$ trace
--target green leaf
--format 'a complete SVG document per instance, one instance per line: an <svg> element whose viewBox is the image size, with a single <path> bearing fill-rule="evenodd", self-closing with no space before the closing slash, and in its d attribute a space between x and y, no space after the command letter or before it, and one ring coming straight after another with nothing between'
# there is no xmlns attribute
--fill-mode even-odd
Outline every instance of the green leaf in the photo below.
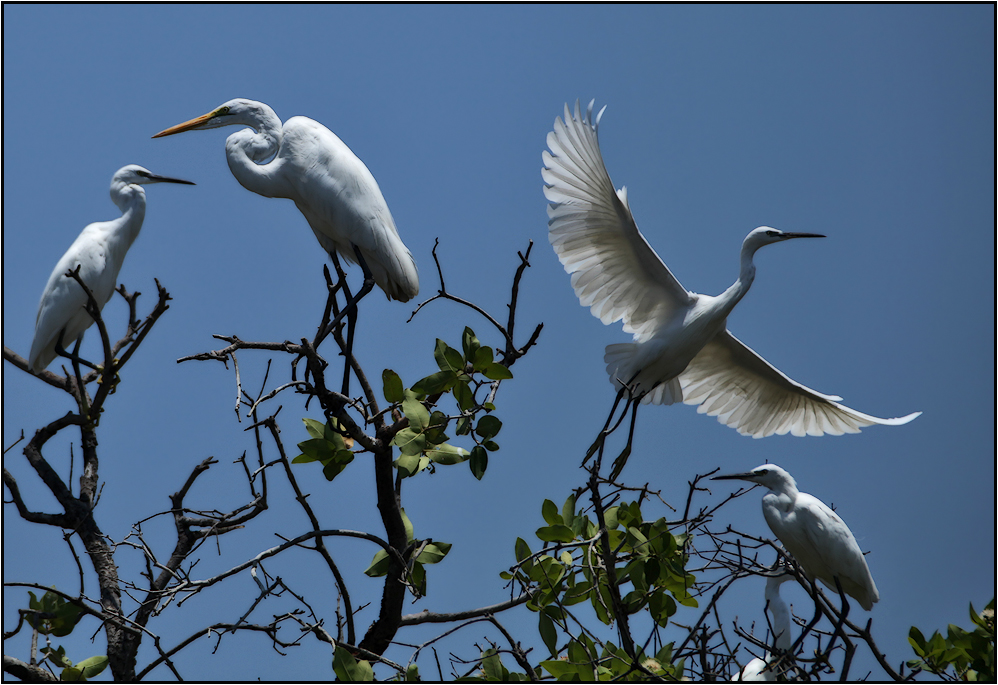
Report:
<svg viewBox="0 0 998 685"><path fill-rule="evenodd" d="M472 417L470 416L464 416L457 420L455 431L456 435L466 435L470 434Z"/></svg>
<svg viewBox="0 0 998 685"><path fill-rule="evenodd" d="M499 363L493 362L481 371L485 376L491 380L504 380L513 378L513 374L506 367Z"/></svg>
<svg viewBox="0 0 998 685"><path fill-rule="evenodd" d="M312 438L323 438L325 431L325 423L316 420L311 418L303 418L302 420L306 427L307 431Z"/></svg>
<svg viewBox="0 0 998 685"><path fill-rule="evenodd" d="M481 480L483 477L488 465L488 453L482 446L475 446L471 452L470 463L471 470L476 479Z"/></svg>
<svg viewBox="0 0 998 685"><path fill-rule="evenodd" d="M558 660L541 661L540 666L546 670L558 680L583 680L579 675L580 669L578 665L566 661Z"/></svg>
<svg viewBox="0 0 998 685"><path fill-rule="evenodd" d="M482 445L486 450L494 452L499 450L499 445L491 440L484 440Z"/></svg>
<svg viewBox="0 0 998 685"><path fill-rule="evenodd" d="M417 664L414 663L407 666L405 678L405 682L419 682L420 678Z"/></svg>
<svg viewBox="0 0 998 685"><path fill-rule="evenodd" d="M62 670L60 676L60 681L67 682L83 682L86 680L81 669L73 667L69 667Z"/></svg>
<svg viewBox="0 0 998 685"><path fill-rule="evenodd" d="M608 530L615 530L618 526L618 515L619 507L614 506L605 510L604 515L604 519Z"/></svg>
<svg viewBox="0 0 998 685"><path fill-rule="evenodd" d="M556 505L551 500L545 499L542 505L542 515L545 521L550 525L563 525L564 521L559 513Z"/></svg>
<svg viewBox="0 0 998 685"><path fill-rule="evenodd" d="M403 524L406 534L406 539L409 544L414 540L414 529L413 525L408 517L404 508L400 508L400 511L403 522Z"/></svg>
<svg viewBox="0 0 998 685"><path fill-rule="evenodd" d="M475 429L476 434L485 439L490 439L496 436L500 431L503 423L496 417L492 415L484 415L479 421Z"/></svg>
<svg viewBox="0 0 998 685"><path fill-rule="evenodd" d="M380 577L386 575L389 567L389 560L388 553L383 549L379 549L374 556L371 563L364 573L370 577Z"/></svg>
<svg viewBox="0 0 998 685"><path fill-rule="evenodd" d="M561 514L563 523L571 527L573 526L575 517L575 508L576 498L574 494L571 494L566 500L562 508Z"/></svg>
<svg viewBox="0 0 998 685"><path fill-rule="evenodd" d="M494 354L492 348L488 347L481 347L476 352L472 361L474 370L478 372L483 372L494 362Z"/></svg>
<svg viewBox="0 0 998 685"><path fill-rule="evenodd" d="M466 326L462 335L462 346L464 353L464 359L468 362L473 362L476 353L480 346L480 343L473 330Z"/></svg>
<svg viewBox="0 0 998 685"><path fill-rule="evenodd" d="M406 455L417 455L423 452L426 447L426 437L422 432L417 432L410 428L404 428L397 433L393 440L394 444L399 447L401 454Z"/></svg>
<svg viewBox="0 0 998 685"><path fill-rule="evenodd" d="M540 540L547 542L556 542L567 543L572 542L575 538L574 532L568 527L562 524L558 524L540 528L535 533Z"/></svg>
<svg viewBox="0 0 998 685"><path fill-rule="evenodd" d="M508 670L504 667L498 654L495 649L490 649L483 652L481 657L483 670L487 679L498 681L505 681L509 673Z"/></svg>
<svg viewBox="0 0 998 685"><path fill-rule="evenodd" d="M515 543L515 556L518 563L523 561L531 556L532 552L527 544L523 539L518 537Z"/></svg>
<svg viewBox="0 0 998 685"><path fill-rule="evenodd" d="M419 453L413 454L408 454L402 453L394 463L399 472L400 477L405 478L413 476L419 472L419 466L420 458Z"/></svg>
<svg viewBox="0 0 998 685"><path fill-rule="evenodd" d="M429 459L436 463L443 465L451 465L461 463L468 460L470 453L465 449L445 443L427 451L426 454Z"/></svg>
<svg viewBox="0 0 998 685"><path fill-rule="evenodd" d="M75 668L81 669L84 678L89 679L94 677L103 671L108 666L108 657L104 655L98 655L83 660L75 665Z"/></svg>
<svg viewBox="0 0 998 685"><path fill-rule="evenodd" d="M442 340L437 338L434 352L434 357L441 371L461 371L464 367L464 360L460 353L450 347Z"/></svg>
<svg viewBox="0 0 998 685"><path fill-rule="evenodd" d="M457 378L457 374L451 370L443 370L429 375L413 384L412 391L422 395L432 395L443 392L451 388Z"/></svg>
<svg viewBox="0 0 998 685"><path fill-rule="evenodd" d="M404 387L400 378L393 370L385 369L382 374L383 384L383 393L385 400L391 404L400 403L404 398Z"/></svg>
<svg viewBox="0 0 998 685"><path fill-rule="evenodd" d="M454 384L452 389L452 393L459 407L463 411L470 411L475 405L475 400L474 395L470 388L468 381L459 378ZM466 379L466 376L461 377Z"/></svg>
<svg viewBox="0 0 998 685"><path fill-rule="evenodd" d="M549 615L543 610L538 613L539 627L539 633L545 645L549 650L552 657L557 657L557 631L554 623Z"/></svg>
<svg viewBox="0 0 998 685"><path fill-rule="evenodd" d="M56 649L49 647L42 648L41 651L54 665L68 668L73 666L73 662L66 656L64 647L60 646Z"/></svg>
<svg viewBox="0 0 998 685"><path fill-rule="evenodd" d="M409 391L402 403L402 410L405 416L409 419L410 427L413 431L423 431L429 424L429 413L424 405L415 398L415 394Z"/></svg>
<svg viewBox="0 0 998 685"><path fill-rule="evenodd" d="M333 664L333 668L338 680L346 682L372 682L374 678L373 670L367 661L358 661L345 649L337 646L334 653Z"/></svg>
<svg viewBox="0 0 998 685"><path fill-rule="evenodd" d="M424 564L434 564L439 562L445 557L452 547L452 543L442 542L431 542L426 545L415 560Z"/></svg>
<svg viewBox="0 0 998 685"><path fill-rule="evenodd" d="M340 450L323 466L323 474L328 481L331 481L344 470L347 465L353 461L354 457L354 453L349 450Z"/></svg>

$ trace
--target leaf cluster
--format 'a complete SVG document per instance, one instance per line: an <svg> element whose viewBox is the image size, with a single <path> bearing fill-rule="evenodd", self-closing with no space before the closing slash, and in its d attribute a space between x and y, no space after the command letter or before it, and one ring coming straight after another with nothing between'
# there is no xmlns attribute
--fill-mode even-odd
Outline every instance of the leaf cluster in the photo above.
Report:
<svg viewBox="0 0 998 685"><path fill-rule="evenodd" d="M952 624L947 627L947 634L944 638L937 630L928 640L917 627L911 627L908 641L919 658L908 661L909 668L926 670L948 679L970 682L996 682L995 655L995 598L979 613L970 604L969 613L975 628L969 631Z"/></svg>

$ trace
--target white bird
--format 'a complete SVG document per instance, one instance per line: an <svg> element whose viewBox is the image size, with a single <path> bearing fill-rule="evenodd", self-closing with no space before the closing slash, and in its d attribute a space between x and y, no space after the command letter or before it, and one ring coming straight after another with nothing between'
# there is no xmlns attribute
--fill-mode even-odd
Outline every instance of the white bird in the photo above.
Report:
<svg viewBox="0 0 998 685"><path fill-rule="evenodd" d="M771 490L762 499L763 513L769 527L790 554L797 560L804 572L812 581L819 580L830 589L837 592L836 577L845 593L853 597L868 612L879 599L879 594L863 554L851 531L840 517L821 501L809 494L799 492L795 480L787 471L773 464L765 464L745 473L717 476L711 480L738 479L760 484Z"/></svg>
<svg viewBox="0 0 998 685"><path fill-rule="evenodd" d="M64 274L80 267L79 275L91 290L101 311L112 296L126 253L140 232L146 210L146 197L142 185L163 182L195 185L189 181L159 176L138 165L126 165L113 174L110 187L111 200L122 212L122 216L110 221L93 223L86 226L57 264L48 280L40 300L33 341L28 360L30 369L36 373L46 368L57 355L56 346L63 348L74 341L82 340L83 333L95 322L86 311L87 296L78 283Z"/></svg>
<svg viewBox="0 0 998 685"><path fill-rule="evenodd" d="M62 348L74 341L83 339L83 333L95 322L86 311L87 297L80 285L65 273L80 267L80 277L94 295L100 310L111 298L126 254L139 234L146 211L146 192L141 186L153 183L180 183L195 185L189 181L159 176L134 163L117 170L111 178L111 200L121 211L120 218L91 224L84 229L55 266L42 294L35 323L35 335L28 358L28 366L36 373L48 366L56 356L56 344Z"/></svg>
<svg viewBox="0 0 998 685"><path fill-rule="evenodd" d="M189 131L237 125L250 126L231 135L226 139L226 156L230 170L242 186L265 197L292 199L304 215L323 249L335 257L337 253L350 262L361 262L362 267L391 299L406 302L418 294L418 277L415 262L400 238L387 204L375 179L364 163L333 133L320 123L305 117L295 116L283 124L272 108L263 103L245 99L233 99L206 114L159 132L154 138Z"/></svg>
<svg viewBox="0 0 998 685"><path fill-rule="evenodd" d="M615 192L599 150L597 130L603 110L592 120L592 102L583 118L577 101L573 118L566 104L563 123L558 117L546 139L551 152L543 151L545 192L549 202L549 240L568 274L580 302L606 325L622 320L624 332L633 334L633 342L606 346L605 360L612 384L630 387L643 403L668 404L684 401L744 434L759 438L775 434L812 435L854 433L871 424L899 425L915 419L921 412L894 419L882 419L839 405L840 397L819 393L791 380L727 331L726 318L752 285L755 274L753 256L760 247L795 238L824 237L808 233L789 233L763 226L751 231L742 244L740 275L733 285L717 297L686 291L638 230L628 204L625 187Z"/></svg>
<svg viewBox="0 0 998 685"><path fill-rule="evenodd" d="M794 578L789 573L783 573L777 576L770 576L767 580L765 591L766 607L772 617L771 626L774 637L773 646L780 652L787 652L792 647L791 632L791 623L789 609L780 595L779 587L785 582ZM752 658L732 680L737 681L776 682L778 674L769 666L776 659L774 654L767 652L763 658Z"/></svg>

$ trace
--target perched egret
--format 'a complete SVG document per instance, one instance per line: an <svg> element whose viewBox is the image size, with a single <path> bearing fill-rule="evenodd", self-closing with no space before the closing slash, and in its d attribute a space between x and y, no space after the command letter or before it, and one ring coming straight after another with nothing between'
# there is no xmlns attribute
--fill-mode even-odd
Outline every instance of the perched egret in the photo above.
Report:
<svg viewBox="0 0 998 685"><path fill-rule="evenodd" d="M372 277L390 299L406 302L418 294L418 275L412 255L400 239L389 208L375 179L364 163L333 133L314 120L302 116L293 117L283 124L272 108L263 103L245 99L233 99L204 115L162 131L153 138L189 131L236 125L249 126L226 138L226 155L229 168L240 184L252 192L268 197L292 199L306 218L322 248L335 257L337 253L349 262L360 262L366 277Z"/></svg>
<svg viewBox="0 0 998 685"><path fill-rule="evenodd" d="M790 612L779 591L780 585L793 578L789 573L768 577L765 590L766 608L772 616L771 625L774 637L773 645L780 652L787 652L792 645ZM752 658L732 680L736 681L777 682L777 673L769 666L776 659L774 654L767 652L764 658Z"/></svg>
<svg viewBox="0 0 998 685"><path fill-rule="evenodd" d="M758 438L789 432L796 436L853 433L872 424L899 425L913 420L920 412L896 419L880 419L838 404L841 398L816 392L788 378L726 330L726 318L752 285L755 274L753 256L760 247L796 238L824 237L808 233L789 233L763 226L750 232L742 244L740 275L733 285L717 297L686 291L638 230L629 207L625 187L615 192L599 150L597 130L603 110L592 120L592 101L584 117L577 101L573 117L565 106L564 122L557 118L546 140L551 152L543 152L545 193L549 202L549 240L570 278L577 297L606 325L622 319L624 332L633 334L633 342L607 345L605 359L612 384L630 387L643 403L668 404L684 401L744 434Z"/></svg>
<svg viewBox="0 0 998 685"><path fill-rule="evenodd" d="M74 341L81 340L86 329L94 322L86 311L87 295L75 280L64 275L80 266L80 278L92 292L101 310L112 296L126 253L140 232L145 214L146 198L142 185L163 182L195 185L189 181L158 176L137 165L128 165L118 170L112 177L110 188L111 199L122 212L122 217L111 221L93 223L86 226L57 264L47 282L40 301L32 345L29 356L29 367L34 373L45 369L57 355L56 347L62 348Z"/></svg>
<svg viewBox="0 0 998 685"><path fill-rule="evenodd" d="M863 554L852 533L840 517L821 501L811 495L799 492L795 480L787 471L773 464L765 464L745 473L717 476L711 480L738 479L760 484L771 490L763 497L762 504L764 516L770 528L786 549L799 563L806 575L813 580L819 580L829 588L837 592L836 577L844 592L854 598L868 612L879 599L879 594Z"/></svg>

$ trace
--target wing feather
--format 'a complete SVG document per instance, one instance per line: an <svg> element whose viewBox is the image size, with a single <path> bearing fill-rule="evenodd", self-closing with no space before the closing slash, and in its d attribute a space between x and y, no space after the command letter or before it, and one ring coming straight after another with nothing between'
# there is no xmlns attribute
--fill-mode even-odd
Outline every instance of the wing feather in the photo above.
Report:
<svg viewBox="0 0 998 685"><path fill-rule="evenodd" d="M572 275L572 285L581 303L606 325L623 320L623 328L639 342L649 339L677 310L692 304L693 296L684 289L638 230L628 205L625 188L616 193L600 154L597 131L602 109L593 121L591 102L584 117L577 102L573 116L566 104L563 120L558 117L546 139L550 151L543 152L545 195L549 202L549 239L565 270Z"/></svg>
<svg viewBox="0 0 998 685"><path fill-rule="evenodd" d="M699 405L698 412L718 417L720 422L737 430L742 434L758 438L790 432L794 436L853 433L869 425L900 425L917 418L919 411L900 418L884 419L861 413L839 403L840 397L820 393L793 381L728 332L723 330L698 353L679 377L683 390L685 404Z"/></svg>

